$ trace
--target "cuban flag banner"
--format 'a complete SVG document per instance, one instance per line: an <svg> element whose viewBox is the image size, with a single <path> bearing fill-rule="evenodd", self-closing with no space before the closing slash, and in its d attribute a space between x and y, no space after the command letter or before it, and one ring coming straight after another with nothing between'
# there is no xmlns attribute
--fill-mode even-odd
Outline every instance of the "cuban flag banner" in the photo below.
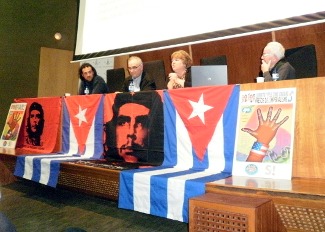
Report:
<svg viewBox="0 0 325 232"><path fill-rule="evenodd" d="M234 147L236 135L236 127L239 93L239 86L235 85L226 86L200 87L164 91L164 161L160 167L122 171L120 177L120 184L119 207L176 220L183 222L188 222L188 203L190 198L203 194L205 190L205 183L225 178L231 176Z"/></svg>
<svg viewBox="0 0 325 232"><path fill-rule="evenodd" d="M98 94L93 95L82 95L71 97L65 97L65 110L68 112L64 114L63 123L63 135L62 152L87 158L92 158L97 159L101 157L103 152L103 114L104 116L103 103L104 95Z"/></svg>
<svg viewBox="0 0 325 232"><path fill-rule="evenodd" d="M97 95L77 96L65 97L63 107L62 144L62 150L60 153L28 155L18 156L14 174L19 177L35 181L52 187L56 187L60 169L60 162L79 160L91 160L101 158L103 151L103 95L95 94Z"/></svg>

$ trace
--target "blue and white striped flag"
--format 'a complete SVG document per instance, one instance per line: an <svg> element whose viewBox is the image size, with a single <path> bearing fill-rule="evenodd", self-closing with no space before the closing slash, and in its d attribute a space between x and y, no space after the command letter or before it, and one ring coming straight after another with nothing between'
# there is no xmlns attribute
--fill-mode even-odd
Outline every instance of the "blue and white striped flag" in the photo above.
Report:
<svg viewBox="0 0 325 232"><path fill-rule="evenodd" d="M62 153L26 155L18 156L14 173L16 176L31 180L53 187L57 185L61 162L77 160L89 160L101 158L103 151L103 95L91 95L87 96L76 96L64 98L63 111L62 140Z"/></svg>
<svg viewBox="0 0 325 232"><path fill-rule="evenodd" d="M235 141L239 91L239 86L225 86L190 88L164 91L164 123L165 127L164 142L164 161L161 167L122 171L120 177L119 207L133 210L184 222L188 222L188 207L189 199L205 193L205 183L225 178L231 175Z"/></svg>

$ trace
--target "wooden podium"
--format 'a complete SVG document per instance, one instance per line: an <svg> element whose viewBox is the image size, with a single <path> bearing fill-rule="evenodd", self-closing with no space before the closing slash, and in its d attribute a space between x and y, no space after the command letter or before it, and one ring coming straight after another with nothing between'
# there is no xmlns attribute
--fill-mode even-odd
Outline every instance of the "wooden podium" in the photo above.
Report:
<svg viewBox="0 0 325 232"><path fill-rule="evenodd" d="M200 231L215 231L221 232L225 231L248 232L275 232L273 231L281 232L286 230L280 219L272 200L267 198L256 198L252 197L236 196L225 194L206 193L206 194L190 199L189 206L189 232Z"/></svg>
<svg viewBox="0 0 325 232"><path fill-rule="evenodd" d="M293 87L297 88L295 131L293 155L292 180L282 180L257 178L253 177L237 177L233 176L226 179L209 183L206 186L206 194L210 193L218 195L223 194L233 197L237 196L242 197L244 201L251 198L256 198L271 199L287 231L302 232L325 232L325 157L323 153L325 146L325 141L324 137L325 133L325 107L323 107L325 100L325 77L317 77L315 78L308 78L282 81L259 83L255 84L251 83L241 85L241 90L254 90L278 88L289 88ZM211 208L215 204L211 204Z"/></svg>

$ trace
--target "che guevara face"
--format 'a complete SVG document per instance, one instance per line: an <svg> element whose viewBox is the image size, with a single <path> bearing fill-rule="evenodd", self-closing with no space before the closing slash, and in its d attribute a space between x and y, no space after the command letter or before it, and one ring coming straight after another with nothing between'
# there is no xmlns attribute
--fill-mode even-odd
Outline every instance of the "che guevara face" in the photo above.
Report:
<svg viewBox="0 0 325 232"><path fill-rule="evenodd" d="M117 119L116 130L116 143L118 150L118 154L123 157L125 161L130 162L136 162L138 161L137 157L133 154L135 150L143 149L146 145L146 141L148 137L148 119L149 109L142 105L134 103L127 103L120 107Z"/></svg>
<svg viewBox="0 0 325 232"><path fill-rule="evenodd" d="M31 131L35 133L36 132L38 131L39 124L41 116L41 113L37 110L32 110L30 113L29 119L30 121L30 127Z"/></svg>

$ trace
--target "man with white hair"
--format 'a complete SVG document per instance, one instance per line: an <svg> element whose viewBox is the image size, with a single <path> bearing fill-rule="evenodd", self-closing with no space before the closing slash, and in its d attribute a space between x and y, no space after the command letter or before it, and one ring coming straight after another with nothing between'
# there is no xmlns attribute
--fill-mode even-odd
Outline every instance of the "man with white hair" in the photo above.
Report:
<svg viewBox="0 0 325 232"><path fill-rule="evenodd" d="M156 90L156 85L154 80L148 73L143 70L143 63L140 57L134 56L130 56L132 57L129 57L127 62L128 68L127 66L130 75L125 79L122 90L124 92L134 92L150 90ZM133 85L133 90L129 89L131 83L132 87Z"/></svg>
<svg viewBox="0 0 325 232"><path fill-rule="evenodd" d="M287 60L286 62L285 55L285 49L280 42L269 42L265 47L263 51L263 53L261 57L262 62L261 65L261 71L263 74L264 79L265 77L265 81L273 81L291 79L295 79L296 77L295 70Z"/></svg>

